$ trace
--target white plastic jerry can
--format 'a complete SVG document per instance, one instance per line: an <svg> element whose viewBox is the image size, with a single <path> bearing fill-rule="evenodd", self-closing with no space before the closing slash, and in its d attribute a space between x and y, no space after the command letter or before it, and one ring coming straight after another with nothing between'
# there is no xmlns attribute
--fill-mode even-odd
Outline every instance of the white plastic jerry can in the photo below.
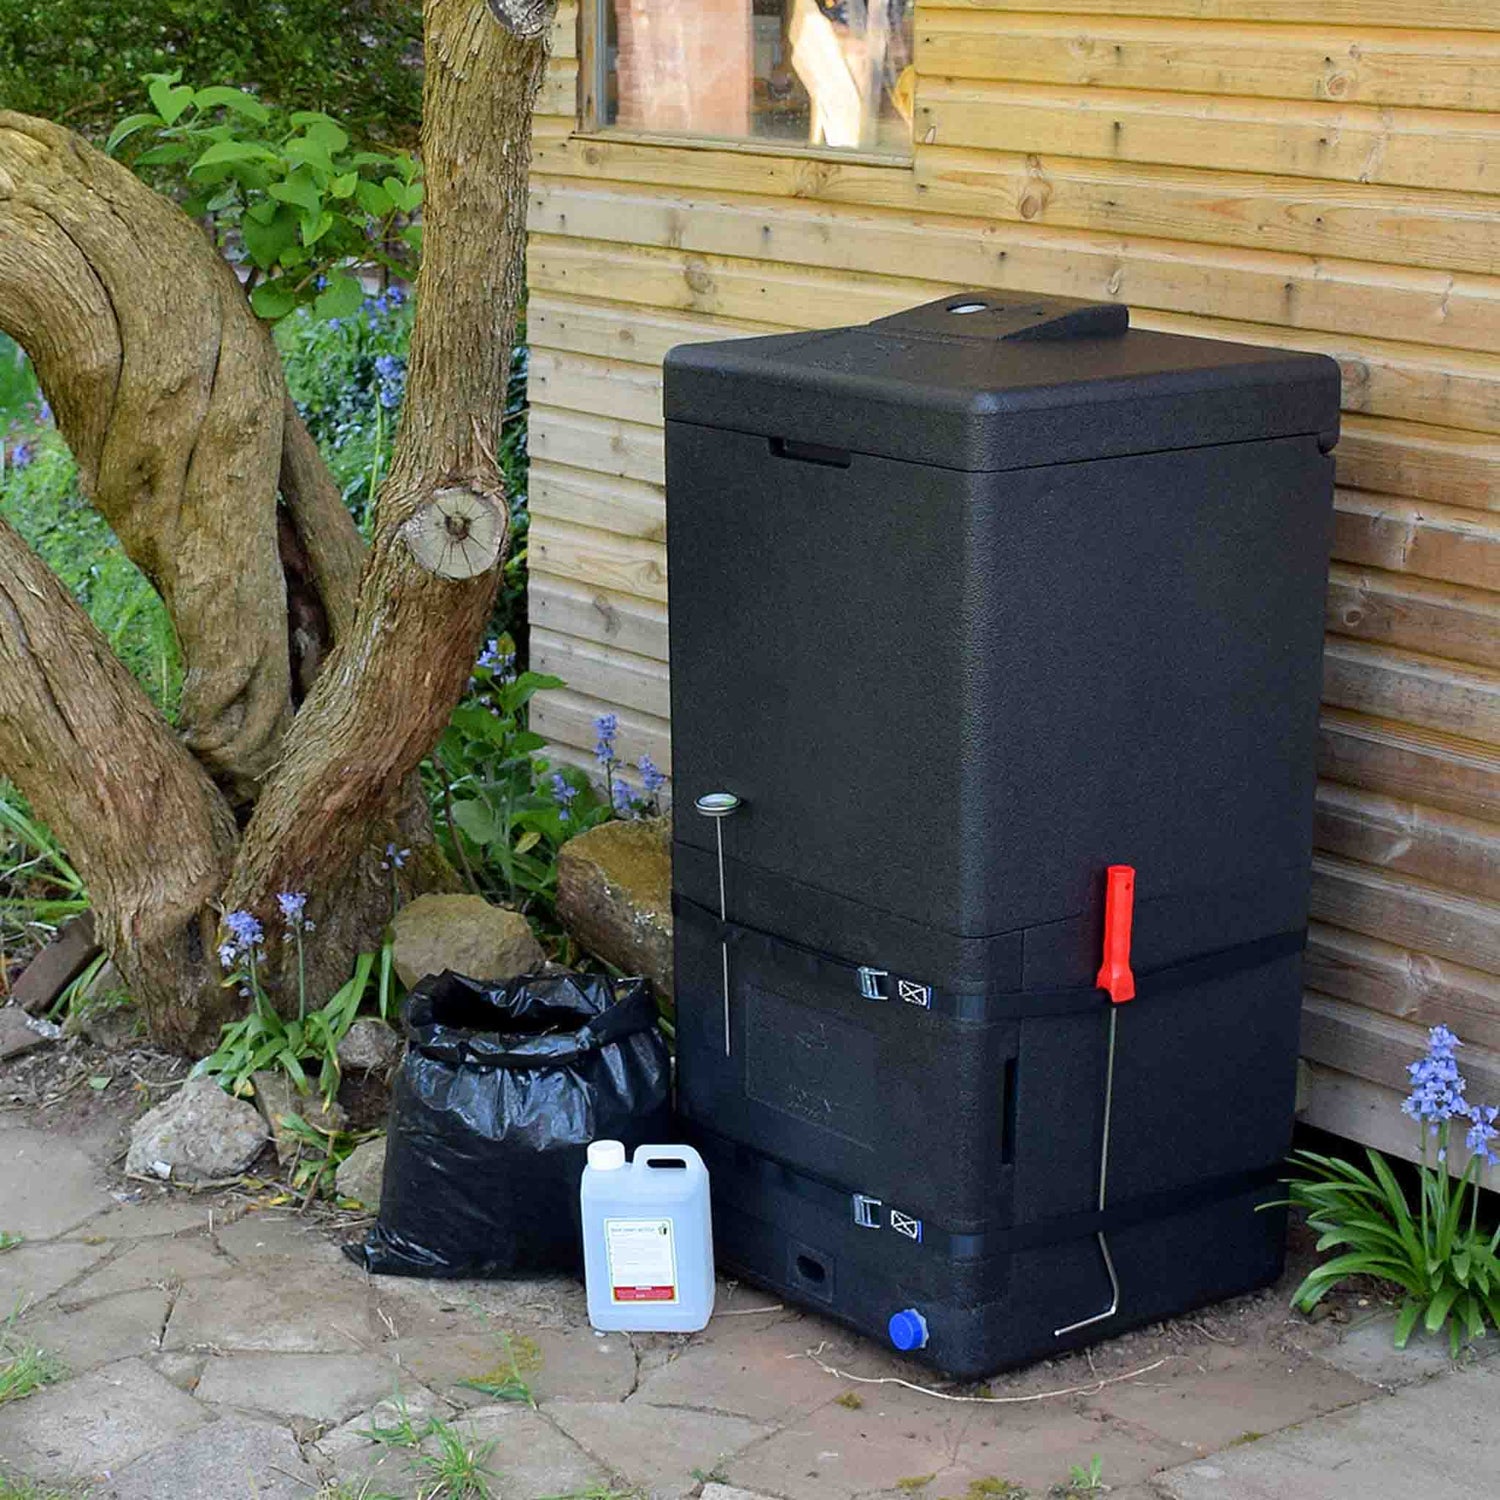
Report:
<svg viewBox="0 0 1500 1500"><path fill-rule="evenodd" d="M588 1310L592 1327L607 1331L694 1332L706 1326L714 1310L715 1284L708 1171L696 1151L687 1146L640 1146L629 1162L622 1142L601 1139L589 1145L581 1189L581 1200Z"/></svg>

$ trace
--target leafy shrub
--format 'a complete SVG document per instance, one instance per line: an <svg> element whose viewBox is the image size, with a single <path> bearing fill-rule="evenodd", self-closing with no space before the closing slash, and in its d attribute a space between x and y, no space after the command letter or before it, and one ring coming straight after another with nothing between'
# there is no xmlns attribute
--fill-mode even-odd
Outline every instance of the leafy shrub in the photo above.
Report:
<svg viewBox="0 0 1500 1500"><path fill-rule="evenodd" d="M388 466L404 390L413 310L411 300L402 287L394 286L376 296L363 298L351 316L322 318L306 307L277 323L275 336L283 361L289 392L323 453L358 524L368 536L374 498Z"/></svg>
<svg viewBox="0 0 1500 1500"><path fill-rule="evenodd" d="M263 98L289 109L336 110L358 140L413 144L418 130L421 98L421 8L416 0L45 0L0 0L0 105L60 121L87 134L102 135L139 94L146 74L180 67L187 76L238 79Z"/></svg>
<svg viewBox="0 0 1500 1500"><path fill-rule="evenodd" d="M111 130L105 149L135 148L133 166L163 192L177 188L185 212L208 221L217 247L230 259L247 265L250 302L260 316L274 321L310 303L319 317L347 317L359 308L364 292L357 271L374 263L403 276L414 270L421 228L410 219L423 201L419 165L410 153L353 149L349 133L325 112L272 110L243 89L224 86L193 88L179 70L147 77L150 109L127 116Z"/></svg>
<svg viewBox="0 0 1500 1500"><path fill-rule="evenodd" d="M1309 1225L1320 1232L1319 1251L1343 1246L1343 1252L1313 1269L1294 1293L1293 1305L1308 1311L1337 1285L1355 1276L1369 1276L1397 1284L1404 1294L1395 1327L1395 1344L1403 1348L1420 1321L1431 1334L1446 1327L1455 1356L1465 1336L1482 1337L1488 1322L1500 1326L1500 1231L1479 1224L1479 1172L1500 1162L1495 1152L1497 1107L1469 1105L1455 1053L1462 1044L1446 1027L1430 1030L1428 1055L1409 1066L1412 1090L1402 1109L1420 1124L1422 1151L1415 1206L1381 1153L1367 1149L1369 1172L1344 1161L1303 1150L1294 1157L1309 1175L1289 1181L1290 1203L1306 1210ZM1470 1158L1456 1185L1447 1167L1453 1121L1464 1122Z"/></svg>
<svg viewBox="0 0 1500 1500"><path fill-rule="evenodd" d="M0 513L72 591L116 651L169 719L174 719L181 690L183 671L179 647L165 607L149 583L124 553L107 522L80 496L75 463L44 408L31 413L28 426L12 427L26 436L7 445L9 461L0 482Z"/></svg>

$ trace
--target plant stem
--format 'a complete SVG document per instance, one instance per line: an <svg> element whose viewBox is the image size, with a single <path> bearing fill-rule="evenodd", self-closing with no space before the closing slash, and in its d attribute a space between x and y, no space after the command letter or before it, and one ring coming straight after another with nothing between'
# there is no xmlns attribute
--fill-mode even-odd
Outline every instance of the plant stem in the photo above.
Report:
<svg viewBox="0 0 1500 1500"><path fill-rule="evenodd" d="M294 928L298 965L299 1009L298 1014L299 1022L306 1020L306 987L305 960L302 923L300 915Z"/></svg>

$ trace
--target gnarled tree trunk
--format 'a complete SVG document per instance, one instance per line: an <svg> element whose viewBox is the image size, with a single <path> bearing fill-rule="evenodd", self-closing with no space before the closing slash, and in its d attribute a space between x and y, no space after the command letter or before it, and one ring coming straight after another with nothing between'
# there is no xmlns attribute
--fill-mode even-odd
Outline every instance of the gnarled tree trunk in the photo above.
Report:
<svg viewBox="0 0 1500 1500"><path fill-rule="evenodd" d="M414 846L413 884L448 884L414 776L463 691L495 591L509 524L497 453L524 253L525 185L533 108L554 0L426 0L424 254L403 417L368 556L321 458L288 398L275 350L228 267L182 212L67 130L0 112L0 325L29 351L90 497L162 596L180 636L186 667L180 738L161 719L75 603L13 532L0 523L0 765L62 839L87 882L109 947L161 1040L186 1049L210 1042L226 1010L213 950L222 911L249 908L272 930L277 892L306 890L320 929L311 954L312 990L324 993L344 977L355 954L376 944L389 910L388 842Z"/></svg>

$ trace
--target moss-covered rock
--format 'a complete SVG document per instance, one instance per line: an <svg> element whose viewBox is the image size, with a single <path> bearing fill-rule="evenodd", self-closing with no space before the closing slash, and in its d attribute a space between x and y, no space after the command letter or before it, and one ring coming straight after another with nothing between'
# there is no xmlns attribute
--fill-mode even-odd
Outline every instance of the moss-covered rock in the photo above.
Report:
<svg viewBox="0 0 1500 1500"><path fill-rule="evenodd" d="M584 949L628 973L648 976L664 998L672 995L671 824L669 817L610 822L580 834L564 845L558 856L557 914Z"/></svg>

